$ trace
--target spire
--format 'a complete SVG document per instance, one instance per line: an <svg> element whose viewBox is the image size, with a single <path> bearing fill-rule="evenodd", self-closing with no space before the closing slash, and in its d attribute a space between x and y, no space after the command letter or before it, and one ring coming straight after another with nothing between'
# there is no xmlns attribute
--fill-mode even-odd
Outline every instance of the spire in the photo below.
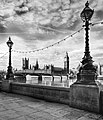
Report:
<svg viewBox="0 0 103 120"><path fill-rule="evenodd" d="M66 55L68 58L68 52L66 50Z"/></svg>
<svg viewBox="0 0 103 120"><path fill-rule="evenodd" d="M30 69L32 69L31 64L30 65Z"/></svg>
<svg viewBox="0 0 103 120"><path fill-rule="evenodd" d="M11 37L9 35L9 41L11 41Z"/></svg>
<svg viewBox="0 0 103 120"><path fill-rule="evenodd" d="M36 66L35 64L36 69L39 69L38 59L36 59Z"/></svg>
<svg viewBox="0 0 103 120"><path fill-rule="evenodd" d="M89 2L87 1L85 5L87 8L89 6Z"/></svg>
<svg viewBox="0 0 103 120"><path fill-rule="evenodd" d="M68 52L66 50L66 57L65 55L64 59L69 59Z"/></svg>
<svg viewBox="0 0 103 120"><path fill-rule="evenodd" d="M38 59L36 59L36 64L38 64Z"/></svg>

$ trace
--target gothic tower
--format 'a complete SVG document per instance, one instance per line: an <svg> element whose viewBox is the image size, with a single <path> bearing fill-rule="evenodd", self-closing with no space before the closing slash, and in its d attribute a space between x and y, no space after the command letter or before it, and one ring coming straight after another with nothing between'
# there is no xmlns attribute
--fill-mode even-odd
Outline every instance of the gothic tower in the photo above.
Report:
<svg viewBox="0 0 103 120"><path fill-rule="evenodd" d="M22 58L22 68L23 70L28 69L29 69L29 59L25 58L26 59Z"/></svg>
<svg viewBox="0 0 103 120"><path fill-rule="evenodd" d="M35 70L38 70L39 69L38 58L36 61Z"/></svg>
<svg viewBox="0 0 103 120"><path fill-rule="evenodd" d="M64 58L64 70L66 74L69 74L69 57L67 52L66 51L66 56Z"/></svg>

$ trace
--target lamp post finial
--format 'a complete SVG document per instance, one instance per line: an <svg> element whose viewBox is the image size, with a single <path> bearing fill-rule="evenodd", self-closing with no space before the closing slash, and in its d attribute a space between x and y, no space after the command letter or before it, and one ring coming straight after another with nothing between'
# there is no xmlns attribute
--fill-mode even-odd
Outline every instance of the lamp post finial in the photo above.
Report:
<svg viewBox="0 0 103 120"><path fill-rule="evenodd" d="M89 2L88 1L85 3L85 7L88 7L89 6Z"/></svg>

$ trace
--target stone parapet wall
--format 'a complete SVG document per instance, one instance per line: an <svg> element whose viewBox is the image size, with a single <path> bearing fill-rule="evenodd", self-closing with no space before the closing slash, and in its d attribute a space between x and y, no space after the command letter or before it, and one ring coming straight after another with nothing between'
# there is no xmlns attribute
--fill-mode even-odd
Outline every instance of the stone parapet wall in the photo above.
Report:
<svg viewBox="0 0 103 120"><path fill-rule="evenodd" d="M61 103L66 104L70 105L69 106L81 109L98 113L101 113L103 116L103 91L100 91L99 86L94 85L90 85L74 84L69 87L71 88L65 87L59 87L51 86L47 86L40 84L33 84L19 83L8 81L3 81L1 85L1 91L15 93L15 94L19 94L29 96L40 99L48 101Z"/></svg>
<svg viewBox="0 0 103 120"><path fill-rule="evenodd" d="M62 103L67 104L69 104L69 97L70 99L69 94L70 88L56 87L51 86L35 85L28 84L22 83L15 83L13 82L10 84L11 88L11 92L24 95L31 96L35 98L43 99L49 101Z"/></svg>
<svg viewBox="0 0 103 120"><path fill-rule="evenodd" d="M89 85L77 84L73 84L72 86L71 84L70 93L70 105L71 107L75 107L80 109L87 110L87 111L99 113L100 111L100 101L99 103L100 96L99 87L96 85Z"/></svg>
<svg viewBox="0 0 103 120"><path fill-rule="evenodd" d="M103 116L103 91L101 91L100 94L100 112Z"/></svg>
<svg viewBox="0 0 103 120"><path fill-rule="evenodd" d="M0 90L1 92L2 82L2 81L0 81Z"/></svg>

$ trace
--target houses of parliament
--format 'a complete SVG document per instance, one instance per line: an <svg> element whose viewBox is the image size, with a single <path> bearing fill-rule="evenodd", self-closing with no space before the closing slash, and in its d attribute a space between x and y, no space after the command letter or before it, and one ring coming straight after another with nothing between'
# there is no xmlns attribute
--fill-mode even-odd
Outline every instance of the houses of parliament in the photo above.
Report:
<svg viewBox="0 0 103 120"><path fill-rule="evenodd" d="M55 67L55 66L51 64L52 65L44 65L44 68L42 69L40 69L38 60L36 60L36 64L34 65L29 64L29 58L22 58L22 70L19 70L15 72L18 73L24 73L25 72L27 74L42 74L57 75L65 75L69 74L69 57L67 51L66 54L64 58L64 68L59 67Z"/></svg>

